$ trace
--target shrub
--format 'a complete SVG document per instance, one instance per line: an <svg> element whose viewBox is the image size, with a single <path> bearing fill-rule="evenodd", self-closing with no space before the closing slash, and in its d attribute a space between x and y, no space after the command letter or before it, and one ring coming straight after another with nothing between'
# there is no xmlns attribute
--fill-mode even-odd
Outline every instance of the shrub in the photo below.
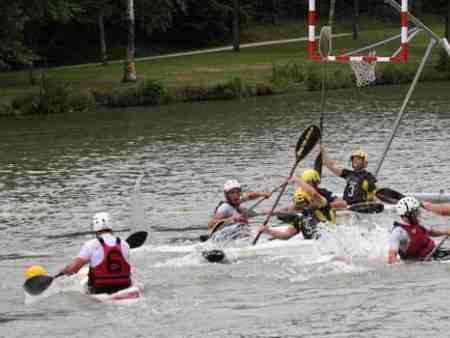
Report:
<svg viewBox="0 0 450 338"><path fill-rule="evenodd" d="M289 82L291 81L299 83L304 81L305 75L303 71L296 63L289 62L287 63L274 63L272 66L272 75L271 82Z"/></svg>
<svg viewBox="0 0 450 338"><path fill-rule="evenodd" d="M244 84L242 80L238 77L226 82L215 85L212 89L211 94L211 99L227 99L238 98L246 95L246 89Z"/></svg>
<svg viewBox="0 0 450 338"><path fill-rule="evenodd" d="M120 107L135 106L139 105L141 101L140 96L135 87L131 87L133 88L119 89L113 90L107 97L106 105L112 107Z"/></svg>
<svg viewBox="0 0 450 338"><path fill-rule="evenodd" d="M72 93L69 97L69 102L68 102L72 110L79 111L87 110L95 106L96 105L96 101L92 93L90 92L74 92L76 93Z"/></svg>
<svg viewBox="0 0 450 338"><path fill-rule="evenodd" d="M138 89L138 91L141 97L141 104L149 104L154 105L162 102L166 99L167 95L167 91L164 85L160 81L154 80L145 80Z"/></svg>
<svg viewBox="0 0 450 338"><path fill-rule="evenodd" d="M12 109L17 112L19 113L26 114L30 114L35 113L34 106L38 105L38 100L39 100L37 96L32 94L25 94L14 97L11 103Z"/></svg>
<svg viewBox="0 0 450 338"><path fill-rule="evenodd" d="M255 86L254 91L254 95L260 96L273 95L274 93L274 87L269 84L259 83Z"/></svg>
<svg viewBox="0 0 450 338"><path fill-rule="evenodd" d="M49 80L44 78L41 82L40 92L38 96L38 99L34 106L35 113L42 114L62 113L71 110L70 101L70 97L72 88L68 82L52 80Z"/></svg>
<svg viewBox="0 0 450 338"><path fill-rule="evenodd" d="M0 103L0 116L5 115L9 115L13 114L13 111L12 106L8 105L9 104Z"/></svg>
<svg viewBox="0 0 450 338"><path fill-rule="evenodd" d="M449 56L444 49L441 48L439 52L438 60L436 65L436 69L440 72L444 73L444 77L447 79L450 79L450 58Z"/></svg>
<svg viewBox="0 0 450 338"><path fill-rule="evenodd" d="M314 91L321 90L322 78L321 72L316 68L314 67L309 67L307 70L304 83L307 90Z"/></svg>

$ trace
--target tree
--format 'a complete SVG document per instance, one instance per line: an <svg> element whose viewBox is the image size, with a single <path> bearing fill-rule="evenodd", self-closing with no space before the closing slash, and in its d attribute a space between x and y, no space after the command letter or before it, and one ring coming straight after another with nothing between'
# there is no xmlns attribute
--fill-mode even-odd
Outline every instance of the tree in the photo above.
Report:
<svg viewBox="0 0 450 338"><path fill-rule="evenodd" d="M26 46L25 39L26 31L34 32L35 28L28 23L33 23L40 24L51 21L58 22L66 22L82 10L75 0L19 0L17 1L0 1L0 42L0 68L5 68L18 67L28 65L32 65L33 61L36 57L30 48Z"/></svg>
<svg viewBox="0 0 450 338"><path fill-rule="evenodd" d="M330 0L329 15L329 21L328 25L332 31L334 18L335 16L336 0Z"/></svg>
<svg viewBox="0 0 450 338"><path fill-rule="evenodd" d="M232 22L233 40L233 49L235 52L239 52L240 48L240 24L239 20L240 12L240 7L239 0L233 0L233 18Z"/></svg>
<svg viewBox="0 0 450 338"><path fill-rule="evenodd" d="M447 1L446 21L445 19L446 25L445 29L446 35L447 40L450 40L450 0Z"/></svg>
<svg viewBox="0 0 450 338"><path fill-rule="evenodd" d="M126 59L124 63L124 72L122 82L133 82L137 80L136 72L135 67L135 21L134 4L134 0L127 0L127 25L128 33L127 46Z"/></svg>
<svg viewBox="0 0 450 338"><path fill-rule="evenodd" d="M359 30L359 0L355 0L353 1L352 12L352 22L353 34L353 38L354 40L358 40Z"/></svg>
<svg viewBox="0 0 450 338"><path fill-rule="evenodd" d="M104 9L99 7L98 12L98 20L99 40L100 48L101 60L103 65L107 65L108 63L108 56L106 46L105 32L104 21Z"/></svg>

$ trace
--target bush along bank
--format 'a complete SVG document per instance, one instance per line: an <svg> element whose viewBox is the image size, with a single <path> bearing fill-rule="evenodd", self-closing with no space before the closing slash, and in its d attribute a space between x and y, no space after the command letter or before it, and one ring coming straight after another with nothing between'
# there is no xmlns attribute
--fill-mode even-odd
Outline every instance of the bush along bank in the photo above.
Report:
<svg viewBox="0 0 450 338"><path fill-rule="evenodd" d="M100 105L110 107L148 106L178 102L237 99L254 96L271 95L275 93L274 86L270 83L248 84L238 77L227 81L209 86L192 85L172 88L166 87L162 82L155 80L144 80L136 85L113 89L109 91L91 90L83 91L74 89L70 84L66 82L46 79L41 82L39 94L26 94L14 98L10 106L4 104L0 106L0 115L15 115L48 114L87 110Z"/></svg>
<svg viewBox="0 0 450 338"><path fill-rule="evenodd" d="M353 74L349 66L330 64L323 65L318 63L298 64L294 62L272 64L272 77L263 83L248 83L238 77L216 84L207 86L195 85L190 85L178 87L168 87L160 81L150 79L141 81L134 85L121 86L112 90L84 90L76 89L67 82L56 80L46 79L44 75L40 80L39 93L35 94L26 94L15 97L10 105L0 103L0 115L17 115L62 113L70 111L85 111L99 105L110 107L122 107L165 104L175 102L237 99L254 96L270 95L289 92L291 90L301 90L316 91L321 89L323 71L325 66L327 80L326 85L328 89L355 88L355 82ZM376 81L374 85L384 85L407 84L411 82L417 70L417 65L383 65L379 64L376 68ZM442 49L436 63L426 67L419 81L450 81L450 61L446 53Z"/></svg>

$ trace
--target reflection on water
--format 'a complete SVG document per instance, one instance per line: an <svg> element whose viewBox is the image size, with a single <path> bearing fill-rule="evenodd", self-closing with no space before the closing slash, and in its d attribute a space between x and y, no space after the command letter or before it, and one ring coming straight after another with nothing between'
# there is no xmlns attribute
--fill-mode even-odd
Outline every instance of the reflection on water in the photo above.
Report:
<svg viewBox="0 0 450 338"><path fill-rule="evenodd" d="M411 304L408 292L398 286L403 279L414 280L413 288L431 284L418 267L404 267L388 270L375 259L370 264L336 260L322 261L330 251L342 250L340 256L382 255L387 232L378 233L357 223L354 228L358 231L338 235L330 247L320 246L258 254L238 255L231 265L208 265L199 258L196 238L203 233L212 211L222 197L222 187L225 179L238 178L247 190L271 190L280 183L294 162L294 147L305 126L319 121L319 93L250 99L243 101L211 102L102 111L81 115L61 115L25 118L20 120L2 119L0 139L0 226L4 239L0 259L7 274L0 290L5 310L12 308L3 318L13 318L17 324L8 336L16 337L42 324L42 331L53 336L75 335L80 325L89 327L96 337L110 333L93 327L83 315L74 315L73 322L66 325L56 319L38 319L37 323L27 323L27 314L17 321L13 313L26 313L33 317L33 310L23 309L21 288L23 269L34 263L44 264L53 273L77 253L82 242L89 237L91 214L106 209L113 214L115 229L150 230L149 246L136 254L137 277L145 283L147 303L136 309L120 310L114 321L111 309L89 307L88 318L98 320L99 327L119 322L132 335L213 337L234 336L357 336L362 332L372 332L374 337L405 336L392 329L406 320L399 310L408 307L406 323L414 328L417 308ZM380 172L379 184L402 191L435 192L447 188L450 156L446 149L450 137L449 84L419 86ZM358 94L352 91L331 92L325 111L324 141L332 157L345 165L353 147L362 147L369 152L370 167L374 169L400 106L404 87L370 88ZM425 306L441 309L440 298L433 291L421 289L422 310ZM444 281L436 287L445 295L448 279L439 266L426 267L427 275ZM338 192L342 190L344 182L325 171L323 185ZM297 173L312 164L314 155L299 164ZM387 229L392 216L387 216L376 225ZM437 315L426 314L431 323L438 323ZM347 322L338 331L336 322ZM283 327L268 324L282 321ZM286 193L281 203L285 203L290 196Z"/></svg>

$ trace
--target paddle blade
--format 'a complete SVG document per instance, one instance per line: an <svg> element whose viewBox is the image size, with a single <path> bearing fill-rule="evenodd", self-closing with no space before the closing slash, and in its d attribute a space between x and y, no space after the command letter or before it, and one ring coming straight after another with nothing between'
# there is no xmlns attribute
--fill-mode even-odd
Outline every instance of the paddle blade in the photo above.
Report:
<svg viewBox="0 0 450 338"><path fill-rule="evenodd" d="M401 194L401 193L389 188L382 188L377 190L375 194L377 198L386 203L392 204L396 204L399 200L405 197L405 195Z"/></svg>
<svg viewBox="0 0 450 338"><path fill-rule="evenodd" d="M38 295L48 288L53 281L54 277L46 275L42 275L38 276L35 276L30 278L26 280L23 286L26 292L32 295Z"/></svg>
<svg viewBox="0 0 450 338"><path fill-rule="evenodd" d="M142 246L142 244L146 241L148 234L146 231L138 231L140 232L136 232L129 236L126 240L130 247L130 249L136 248Z"/></svg>
<svg viewBox="0 0 450 338"><path fill-rule="evenodd" d="M322 177L322 170L323 164L322 157L322 153L320 152L315 160L314 165L314 169L316 170L320 177Z"/></svg>
<svg viewBox="0 0 450 338"><path fill-rule="evenodd" d="M299 139L296 146L296 158L297 162L305 158L311 151L315 147L321 136L320 128L314 125L311 125L305 129Z"/></svg>
<svg viewBox="0 0 450 338"><path fill-rule="evenodd" d="M221 262L225 257L225 253L221 250L216 249L212 250L207 250L202 252L202 256L207 260L214 263Z"/></svg>
<svg viewBox="0 0 450 338"><path fill-rule="evenodd" d="M199 236L199 240L202 242L206 242L209 238L209 235L207 234L203 234Z"/></svg>
<svg viewBox="0 0 450 338"><path fill-rule="evenodd" d="M382 203L372 202L363 202L365 203L360 203L354 204L348 207L348 210L355 212L367 214L377 213L381 213L384 209L384 205Z"/></svg>

